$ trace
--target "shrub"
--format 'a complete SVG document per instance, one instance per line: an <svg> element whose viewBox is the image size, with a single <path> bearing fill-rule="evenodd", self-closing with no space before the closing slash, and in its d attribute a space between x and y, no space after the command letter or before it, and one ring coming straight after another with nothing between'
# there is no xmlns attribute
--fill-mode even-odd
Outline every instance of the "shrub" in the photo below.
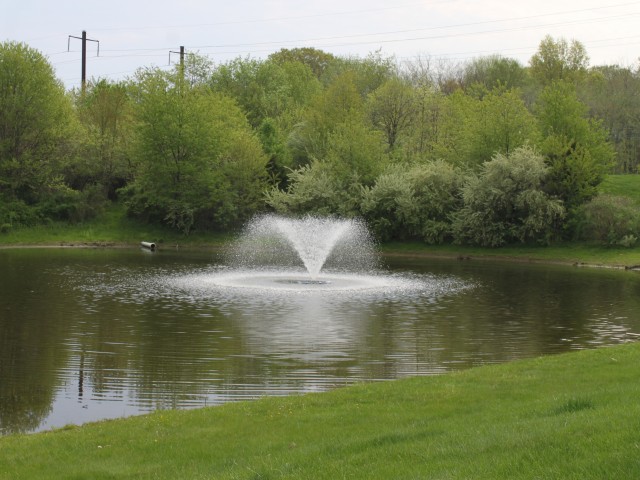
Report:
<svg viewBox="0 0 640 480"><path fill-rule="evenodd" d="M520 147L508 156L498 154L490 161L483 164L480 174L469 178L463 190L464 207L455 214L453 225L456 242L495 247L515 242L535 241L542 243L549 243L557 230L558 223L564 218L565 211L561 202L548 196L542 189L543 182L548 171L543 158L528 147Z"/></svg>
<svg viewBox="0 0 640 480"><path fill-rule="evenodd" d="M0 197L0 224L7 225L11 228L15 226L32 226L42 222L43 220L37 207L29 205L20 200L12 199L7 199Z"/></svg>
<svg viewBox="0 0 640 480"><path fill-rule="evenodd" d="M331 168L322 162L317 161L312 164L291 171L288 177L289 186L286 191L274 187L266 192L266 203L279 213L292 213L296 214L307 213L322 215L339 215L349 217L355 216L357 212L360 185L357 177L345 178L340 178L333 174Z"/></svg>
<svg viewBox="0 0 640 480"><path fill-rule="evenodd" d="M462 205L460 200L461 176L459 171L449 164L441 161L410 166L398 164L379 177L373 187L363 189L361 204L361 210L375 234L381 239L386 240L393 239L418 238L432 244L441 243L451 237L451 214Z"/></svg>
<svg viewBox="0 0 640 480"><path fill-rule="evenodd" d="M414 195L414 190L409 180L409 174L405 168L400 168L396 166L386 173L380 176L372 187L363 187L360 208L362 213L374 235L379 239L385 241L393 238L404 239L410 236L411 232L406 218L413 213L414 208L412 202Z"/></svg>
<svg viewBox="0 0 640 480"><path fill-rule="evenodd" d="M594 241L602 244L609 245L633 246L640 235L640 210L636 202L628 198L605 194L600 194L580 208L577 215L577 240Z"/></svg>

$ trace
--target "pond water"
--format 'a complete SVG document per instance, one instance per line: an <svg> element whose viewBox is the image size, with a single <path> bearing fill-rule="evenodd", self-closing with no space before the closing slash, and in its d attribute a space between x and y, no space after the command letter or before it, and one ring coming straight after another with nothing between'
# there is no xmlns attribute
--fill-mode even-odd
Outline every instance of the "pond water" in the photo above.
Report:
<svg viewBox="0 0 640 480"><path fill-rule="evenodd" d="M263 396L322 391L362 381L378 381L416 375L428 375L516 359L634 341L640 338L640 273L544 265L406 258L383 258L385 273L365 278L363 287L349 291L288 289L286 278L281 291L241 288L229 283L235 275L214 252L161 250L154 253L136 249L0 249L0 433L29 432L171 408L192 408Z"/></svg>

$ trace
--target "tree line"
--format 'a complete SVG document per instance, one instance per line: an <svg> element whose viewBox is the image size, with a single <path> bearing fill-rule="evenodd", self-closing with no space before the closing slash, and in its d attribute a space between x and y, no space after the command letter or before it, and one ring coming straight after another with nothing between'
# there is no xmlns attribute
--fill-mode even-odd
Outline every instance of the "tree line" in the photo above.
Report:
<svg viewBox="0 0 640 480"><path fill-rule="evenodd" d="M184 63L169 70L155 67L142 68L125 81L92 80L84 88L66 92L43 54L16 41L0 43L0 232L19 226L58 221L81 222L99 214L111 201L125 204L128 215L141 221L168 225L188 235L192 231L226 231L238 228L258 212L275 211L290 215L317 214L364 217L380 239L419 239L429 243L455 242L494 246L517 242L549 243L559 239L581 239L632 245L640 232L640 215L625 199L597 196L597 187L607 173L637 173L640 156L640 69L618 66L589 67L587 52L580 42L546 36L527 65L499 56L480 57L458 64L421 57L402 63L374 52L365 58L338 57L314 48L283 49L265 59L239 58L218 65L197 54L187 54Z"/></svg>

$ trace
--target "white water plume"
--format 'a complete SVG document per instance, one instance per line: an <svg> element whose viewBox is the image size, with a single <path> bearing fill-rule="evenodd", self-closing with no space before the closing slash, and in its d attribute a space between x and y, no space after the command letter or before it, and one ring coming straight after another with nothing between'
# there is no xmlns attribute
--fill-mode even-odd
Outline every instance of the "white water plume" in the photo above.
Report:
<svg viewBox="0 0 640 480"><path fill-rule="evenodd" d="M254 219L247 227L239 240L232 249L230 263L246 268L290 268L303 267L312 279L317 277L325 266L335 271L371 271L376 266L376 258L371 237L365 225L357 220L310 216L299 218L291 218L274 215L266 215Z"/></svg>

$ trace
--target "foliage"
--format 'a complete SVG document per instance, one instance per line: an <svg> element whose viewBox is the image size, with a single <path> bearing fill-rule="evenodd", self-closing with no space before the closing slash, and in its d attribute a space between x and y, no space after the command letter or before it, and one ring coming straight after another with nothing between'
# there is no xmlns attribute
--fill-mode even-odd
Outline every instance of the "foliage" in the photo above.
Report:
<svg viewBox="0 0 640 480"><path fill-rule="evenodd" d="M337 124L335 130L328 135L327 142L327 151L323 161L334 177L339 178L357 178L362 183L366 185L372 184L388 163L388 157L385 152L384 143L381 132L368 128L362 122L349 121Z"/></svg>
<svg viewBox="0 0 640 480"><path fill-rule="evenodd" d="M464 206L454 214L453 230L457 242L485 246L496 247L515 242L526 242L531 241L547 243L552 239L558 223L564 216L564 209L560 201L550 198L542 189L548 170L541 156L528 147L521 147L508 156L497 154L491 161L484 163L478 176L471 175L463 189Z"/></svg>
<svg viewBox="0 0 640 480"><path fill-rule="evenodd" d="M417 238L431 244L441 243L451 239L451 214L460 207L461 200L460 193L462 177L457 169L442 161L437 161L409 166L401 164L395 165L377 179L376 183L372 187L363 189L362 199L360 208L364 217L378 238L383 240Z"/></svg>
<svg viewBox="0 0 640 480"><path fill-rule="evenodd" d="M290 49L282 49L274 54L269 55L269 60L279 63L299 63L308 67L317 79L323 78L325 72L337 59L334 55L315 48L305 47Z"/></svg>
<svg viewBox="0 0 640 480"><path fill-rule="evenodd" d="M105 79L95 82L89 82L84 92L76 94L75 104L82 127L79 141L79 157L65 169L66 182L75 189L80 190L87 188L99 187L103 189L103 197L112 199L116 199L116 190L124 186L132 179L133 171L129 149L132 141L133 121L133 111L126 85L108 83Z"/></svg>
<svg viewBox="0 0 640 480"><path fill-rule="evenodd" d="M480 85L485 91L489 91L499 88L510 90L521 88L527 85L529 81L525 68L516 60L502 57L498 55L491 55L484 57L474 58L464 66L464 71L462 83L469 88Z"/></svg>
<svg viewBox="0 0 640 480"><path fill-rule="evenodd" d="M337 215L351 217L357 213L359 185L358 179L335 177L326 163L317 161L309 165L303 166L290 172L289 176L288 187L286 191L281 190L276 186L266 192L266 203L279 213L293 213L297 214L306 213L321 215Z"/></svg>
<svg viewBox="0 0 640 480"><path fill-rule="evenodd" d="M413 125L409 158L413 155L419 160L423 159L434 160L440 159L457 166L467 166L469 157L469 126L474 124L475 116L474 104L475 100L465 95L460 91L450 95L446 95L423 88L419 96L416 119Z"/></svg>
<svg viewBox="0 0 640 480"><path fill-rule="evenodd" d="M26 213L25 209L33 208L50 193L55 194L65 189L60 180L60 171L73 155L73 146L69 140L74 127L74 118L71 104L60 83L56 80L51 66L42 54L24 44L12 42L0 43L0 201L16 207L15 216L10 210L0 219L0 223L14 222L6 217L11 216L18 221L37 218L38 212Z"/></svg>
<svg viewBox="0 0 640 480"><path fill-rule="evenodd" d="M323 79L326 84L330 84L338 77L342 76L348 72L352 77L356 89L361 96L363 100L369 95L376 90L388 80L397 77L397 70L395 60L391 57L384 57L380 51L375 51L364 58L354 57L342 57L332 64L325 74Z"/></svg>
<svg viewBox="0 0 640 480"><path fill-rule="evenodd" d="M468 119L469 152L468 165L476 165L489 160L497 153L509 156L511 152L529 142L533 142L537 137L535 119L526 107L517 90L507 91L497 87L475 102L475 114Z"/></svg>
<svg viewBox="0 0 640 480"><path fill-rule="evenodd" d="M640 209L638 204L629 198L604 194L600 194L587 203L581 206L577 214L577 236L579 240L587 240L596 241L605 245L634 246L640 234Z"/></svg>
<svg viewBox="0 0 640 480"><path fill-rule="evenodd" d="M584 102L589 106L590 116L602 119L602 124L609 132L610 138L615 148L615 172L620 173L638 173L640 162L640 97L637 93L640 89L640 71L613 65L597 67L592 70L579 90Z"/></svg>
<svg viewBox="0 0 640 480"><path fill-rule="evenodd" d="M138 169L135 180L128 188L130 214L155 222L164 221L186 234L193 228L220 229L238 225L251 215L259 206L262 191L265 185L266 160L259 142L252 134L244 117L233 101L202 86L192 87L184 82L179 72L169 73L156 70L139 71L136 92L138 123L135 152Z"/></svg>
<svg viewBox="0 0 640 480"><path fill-rule="evenodd" d="M387 81L369 95L367 102L367 106L370 117L373 124L384 133L388 147L392 149L396 146L396 142L404 136L411 125L413 119L415 106L414 95L414 90L406 83L397 78L394 78Z"/></svg>
<svg viewBox="0 0 640 480"><path fill-rule="evenodd" d="M363 101L357 90L353 72L347 72L337 77L324 91L318 93L312 98L304 115L304 119L292 133L290 143L301 163L307 163L312 159L320 159L326 157L329 135L336 130L338 125L351 123L361 122L364 115Z"/></svg>
<svg viewBox="0 0 640 480"><path fill-rule="evenodd" d="M400 62L375 51L364 58L335 56L314 48L283 49L263 59L239 58L217 65L206 57L191 53L172 72L149 68L123 83L100 80L89 82L85 91L66 95L44 56L24 45L8 42L0 45L0 223L6 230L21 222L82 221L125 194L132 216L155 223L168 223L186 233L196 229L230 229L267 205L262 194L271 184L267 200L282 209L310 209L348 215L360 213L366 196L366 210L383 236L418 238L434 243L449 238L448 219L426 234L423 213L432 211L426 202L410 221L393 217L400 211L397 198L414 198L420 181L406 176L420 171L430 179L429 167L445 164L459 176L483 174L485 163L498 154L508 157L523 145L534 145L549 167L539 188L550 198L562 201L568 215L557 225L568 239L576 232L579 208L597 194L599 184L614 165L617 172L635 172L640 161L639 68L610 66L589 68L586 51L579 42L545 37L527 69L514 60L493 55L464 62L425 57ZM388 231L382 227L384 209L389 208Z"/></svg>
<svg viewBox="0 0 640 480"><path fill-rule="evenodd" d="M569 213L573 213L577 207L594 196L597 191L597 187L612 166L614 154L613 148L607 139L607 134L599 121L588 117L586 107L577 97L574 85L564 82L555 82L542 92L537 105L537 117L542 139L540 143L541 152L545 155L550 168L545 189L548 193L562 199Z"/></svg>
<svg viewBox="0 0 640 480"><path fill-rule="evenodd" d="M580 81L586 73L589 62L589 59L584 45L574 39L569 43L566 39L562 38L555 40L548 34L541 42L537 51L530 60L530 74L535 79L543 86L547 86L557 81L563 80L574 83Z"/></svg>
<svg viewBox="0 0 640 480"><path fill-rule="evenodd" d="M303 63L280 60L261 61L256 59L243 59L239 58L216 67L210 78L210 84L215 91L222 93L235 99L243 109L253 127L257 127L267 118L276 118L295 111L305 105L320 89L320 83L314 75L310 67Z"/></svg>
<svg viewBox="0 0 640 480"><path fill-rule="evenodd" d="M363 188L360 210L369 227L377 238L383 241L394 239L405 240L412 237L412 232L408 224L408 216L414 213L413 208L414 190L409 181L409 175L405 166L395 166L387 172L380 176L372 187Z"/></svg>

